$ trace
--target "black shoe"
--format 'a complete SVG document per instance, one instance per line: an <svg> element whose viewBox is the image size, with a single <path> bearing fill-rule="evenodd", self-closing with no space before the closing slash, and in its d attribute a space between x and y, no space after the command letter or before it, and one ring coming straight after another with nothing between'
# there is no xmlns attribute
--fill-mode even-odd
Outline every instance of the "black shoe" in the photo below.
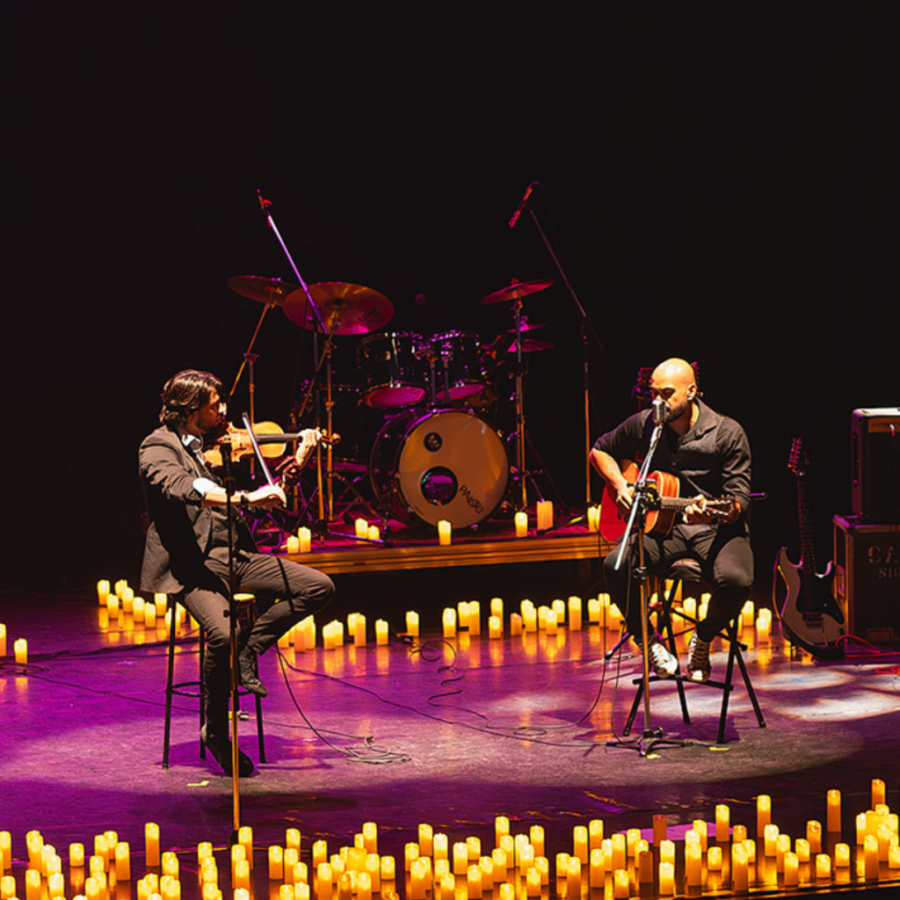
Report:
<svg viewBox="0 0 900 900"><path fill-rule="evenodd" d="M260 697L268 696L268 690L259 678L257 655L250 647L244 647L239 656L239 682L248 691Z"/></svg>
<svg viewBox="0 0 900 900"><path fill-rule="evenodd" d="M233 771L232 766L232 750L231 741L215 735L209 736L205 724L201 729L200 736L202 742L211 753L226 775L231 776ZM254 773L254 764L248 756L239 750L238 755L238 773L240 777L248 777Z"/></svg>

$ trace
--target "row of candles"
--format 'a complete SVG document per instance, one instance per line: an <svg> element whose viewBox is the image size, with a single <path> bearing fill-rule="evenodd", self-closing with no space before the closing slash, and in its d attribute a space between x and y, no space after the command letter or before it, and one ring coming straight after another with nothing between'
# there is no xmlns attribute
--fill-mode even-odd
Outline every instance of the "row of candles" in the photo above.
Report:
<svg viewBox="0 0 900 900"><path fill-rule="evenodd" d="M301 526L295 535L289 535L286 540L285 549L288 554L303 554L311 552L312 536L310 529ZM551 528L554 521L553 501L538 500L536 504L535 521L537 531L541 532ZM369 523L367 519L361 517L354 519L354 535L358 540L377 541L381 538L379 526ZM452 542L452 525L451 521L440 519L436 525L439 546L449 546ZM529 534L529 514L524 511L515 512L514 521L516 538L526 538ZM599 521L599 507L589 509L589 521L595 523L589 530L598 531L596 524Z"/></svg>
<svg viewBox="0 0 900 900"><path fill-rule="evenodd" d="M714 823L696 819L684 836L681 867L686 893L702 894L705 886L716 892L727 882L735 893L748 892L751 883L763 883L764 873L775 874L787 888L806 882L820 887L835 881L849 882L853 876L850 844L841 841L841 793L831 789L827 794L826 832L818 820L807 821L805 837L794 841L771 821L772 805L769 794L757 797L755 839L745 825L731 823L731 810L725 803L716 806ZM404 844L403 869L409 900L478 900L486 894L508 900L523 896L540 898L551 882L551 868L543 825L532 825L527 833L511 835L509 817L495 817L493 847L488 852L477 835L451 844L449 836L424 823L418 826L417 840ZM614 899L654 893L663 897L676 894L677 848L668 835L665 815L653 816L652 844L637 827L605 837L603 819L572 829L571 850L555 854L557 894L564 883L566 897L580 897L584 888L611 888ZM268 881L279 886L279 900L334 900L338 898L396 898L397 867L393 856L378 855L378 824L367 821L350 845L330 855L324 839L311 845L311 867L301 861L301 835L299 829L287 828L284 844L267 847ZM897 815L889 811L884 780L874 779L871 786L872 807L856 818L856 877L869 882L900 879L900 852ZM132 878L129 843L119 841L116 832L109 831L94 837L94 854L87 861L83 844L69 845L70 881L86 900L108 900L110 887ZM180 900L179 861L175 852L160 853L160 827L150 822L145 827L145 862L148 872L137 884L137 900ZM24 900L66 897L61 860L54 847L44 843L38 830L25 835L28 858ZM230 850L231 885L235 900L249 900L254 857L252 827L243 826ZM202 900L219 900L222 896L213 845L201 842L196 849ZM0 897L6 900L20 896L12 874L11 833L0 831ZM823 852L825 837L833 853Z"/></svg>
<svg viewBox="0 0 900 900"><path fill-rule="evenodd" d="M510 614L507 626L503 598L492 598L489 603L488 634L491 639L501 639L507 627L512 636L540 631L555 634L563 626L570 631L581 631L584 620L584 604L580 597L570 596L566 602L558 598L550 604L537 606L528 599L520 601L518 611ZM97 587L99 604L111 615L130 614L136 623L154 627L159 620L171 625L167 594L155 593L152 604L135 595L125 579L120 579L112 587L107 579L99 581ZM482 632L481 602L477 601L460 601L456 607L444 608L441 619L442 636L454 639L462 630L475 637ZM346 626L337 619L322 627L322 642L325 649L340 647L349 639L357 646L365 646L368 640L366 615L359 613L349 613ZM586 607L588 624L619 630L623 615L607 594L600 594L595 598L589 598ZM747 600L738 619L741 628L755 628L757 641L766 642L771 637L772 611L762 607L757 613L752 600ZM307 617L280 639L282 648L291 646L300 651L315 648L317 641L317 627L312 617ZM686 595L674 611L677 627L682 613L688 622L705 618L710 595L704 592L699 599ZM406 633L414 638L420 635L420 614L409 610L405 618ZM379 619L374 623L376 645L387 645L390 629L387 620ZM176 627L180 627L185 617L185 610L179 605L176 610ZM5 627L0 624L0 633L5 641ZM27 644L20 640L23 645L23 653L27 652ZM657 598L654 594L649 601L654 604Z"/></svg>

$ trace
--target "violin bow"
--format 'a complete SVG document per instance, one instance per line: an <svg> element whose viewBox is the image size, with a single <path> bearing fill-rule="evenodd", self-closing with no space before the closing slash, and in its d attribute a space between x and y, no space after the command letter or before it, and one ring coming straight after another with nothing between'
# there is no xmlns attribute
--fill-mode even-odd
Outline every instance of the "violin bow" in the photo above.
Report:
<svg viewBox="0 0 900 900"><path fill-rule="evenodd" d="M242 419L246 428L256 457L266 478L269 485L274 487L275 483L267 464L266 460L261 451L255 434L251 425L248 413L244 411Z"/></svg>

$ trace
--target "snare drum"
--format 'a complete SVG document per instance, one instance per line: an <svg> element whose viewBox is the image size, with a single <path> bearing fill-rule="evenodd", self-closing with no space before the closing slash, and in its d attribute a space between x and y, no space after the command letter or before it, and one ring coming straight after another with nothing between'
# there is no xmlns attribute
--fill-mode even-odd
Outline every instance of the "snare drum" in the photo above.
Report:
<svg viewBox="0 0 900 900"><path fill-rule="evenodd" d="M479 355L479 339L476 333L465 331L452 331L433 336L430 341L434 362L435 394L440 401L459 400L477 395L483 390L485 382Z"/></svg>
<svg viewBox="0 0 900 900"><path fill-rule="evenodd" d="M493 513L505 497L509 473L509 465L504 444L492 426L471 412L444 410L423 415L419 412L407 411L389 418L375 439L370 462L370 472L375 495L386 510L406 523L413 517L433 526L441 519L449 521L454 528L462 528L478 523Z"/></svg>
<svg viewBox="0 0 900 900"><path fill-rule="evenodd" d="M363 400L366 405L379 408L392 408L412 405L424 399L427 394L425 372L426 365L422 357L423 339L420 335L409 333L371 333L361 341L357 349L357 361L362 373L363 383L361 388Z"/></svg>

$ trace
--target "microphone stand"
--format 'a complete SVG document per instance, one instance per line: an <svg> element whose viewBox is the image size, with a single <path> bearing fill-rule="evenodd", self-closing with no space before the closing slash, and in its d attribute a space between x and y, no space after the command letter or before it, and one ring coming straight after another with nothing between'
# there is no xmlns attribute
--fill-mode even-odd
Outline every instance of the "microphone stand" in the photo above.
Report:
<svg viewBox="0 0 900 900"><path fill-rule="evenodd" d="M584 404L584 422L585 508L590 507L592 502L590 476L591 472L590 455L592 446L590 422L590 389L591 382L590 373L589 342L588 337L592 338L598 349L602 352L605 348L575 291L568 279L562 264L554 251L527 198L529 190L523 202L561 278L566 287L573 302L580 320L580 327L582 355ZM539 182L533 182L543 187ZM514 220L510 225L514 225Z"/></svg>
<svg viewBox="0 0 900 900"><path fill-rule="evenodd" d="M233 806L233 829L229 845L237 844L240 825L239 758L238 733L238 657L237 614L235 598L234 549L234 542L236 534L234 509L231 498L235 490L235 480L231 463L232 446L226 442L220 448L224 466L224 486L226 497L226 524L229 537L228 546L228 604L230 663L231 721L231 751Z"/></svg>
<svg viewBox="0 0 900 900"><path fill-rule="evenodd" d="M659 746L691 746L694 741L664 738L663 728L651 728L650 713L649 681L650 677L647 578L645 555L645 517L655 491L655 484L649 480L652 461L665 426L663 419L655 424L647 454L642 464L637 480L634 485L634 497L626 529L619 547L615 567L616 572L622 565L633 531L636 535L638 554L638 565L636 572L639 588L642 651L644 727L640 738L608 740L606 745L638 750L640 757L646 757L653 748Z"/></svg>

